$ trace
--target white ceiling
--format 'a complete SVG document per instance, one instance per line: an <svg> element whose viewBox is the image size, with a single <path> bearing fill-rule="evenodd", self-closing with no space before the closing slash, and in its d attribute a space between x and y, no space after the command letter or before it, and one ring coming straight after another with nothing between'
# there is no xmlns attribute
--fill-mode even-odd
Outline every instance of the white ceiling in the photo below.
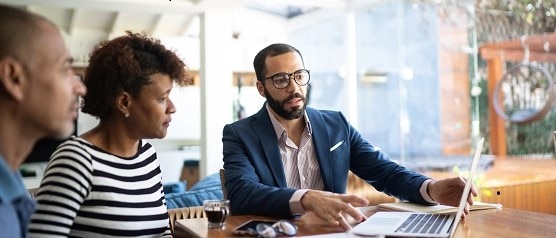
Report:
<svg viewBox="0 0 556 238"><path fill-rule="evenodd" d="M330 13L332 12L341 13L347 10L366 8L378 2L387 2L376 0L0 0L0 3L19 6L35 13L46 16L53 21L70 36L78 29L92 29L104 31L109 35L114 32L122 32L126 30L139 30L154 34L179 36L187 34L190 27L195 18L201 13L215 9L224 9L232 11L243 8L248 8L266 13L280 16L289 19L298 18L298 16L322 12Z"/></svg>
<svg viewBox="0 0 556 238"><path fill-rule="evenodd" d="M98 42L111 39L122 34L128 30L135 32L145 32L159 39L181 39L177 44L169 43L172 48L178 48L178 51L186 51L185 55L197 55L199 54L183 48L194 49L194 43L184 43L183 39L199 39L200 31L200 14L211 12L230 13L234 16L231 20L233 27L239 27L243 39L257 38L258 44L269 38L276 40L274 35L269 37L268 32L274 33L320 23L322 21L345 13L350 10L359 10L372 8L375 4L398 0L0 0L1 3L20 7L34 13L44 16L55 23L61 30L76 61L76 65L86 64L89 53ZM283 30L271 28L279 26L271 22L272 27L264 28L257 26L246 29L236 24L245 24L245 21L253 22L262 21L261 18L282 19L287 25L280 24ZM250 48L242 53L249 54L249 49L258 46L252 41L243 41L244 46L234 48ZM193 66L198 64L191 58L186 60Z"/></svg>
<svg viewBox="0 0 556 238"><path fill-rule="evenodd" d="M304 13L314 12L323 9L331 9L340 10L345 9L348 4L354 2L350 0L0 0L1 3L22 7L32 12L45 16L51 20L70 36L74 35L79 29L102 32L107 36L127 30L142 31L155 35L180 36L197 33L191 29L200 13L214 9L220 10L224 9L232 11L242 8L248 8L266 13L280 16L289 19Z"/></svg>

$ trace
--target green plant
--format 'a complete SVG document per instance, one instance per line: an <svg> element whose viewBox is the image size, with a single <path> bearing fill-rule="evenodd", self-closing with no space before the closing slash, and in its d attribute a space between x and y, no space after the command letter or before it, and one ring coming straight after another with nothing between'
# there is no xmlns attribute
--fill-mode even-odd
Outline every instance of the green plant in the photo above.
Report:
<svg viewBox="0 0 556 238"><path fill-rule="evenodd" d="M552 0L516 0L508 1L506 0L508 9L517 20L519 20L519 23L525 24L529 27L535 32L553 32L556 27L556 1Z"/></svg>
<svg viewBox="0 0 556 238"><path fill-rule="evenodd" d="M556 113L550 113L543 118L543 119L526 124L522 124L508 123L506 129L506 133L507 155L528 155L535 154L539 155L554 154L555 150L553 139L553 131L556 130ZM481 134L488 138L490 131L488 117L488 102L489 98L486 78L479 81L478 86L481 88L483 93L479 96L477 102L473 101L473 105L478 102L480 110L479 112L480 128ZM490 153L490 147L486 146L485 152Z"/></svg>
<svg viewBox="0 0 556 238"><path fill-rule="evenodd" d="M556 113L551 113L542 119L528 124L509 124L506 130L506 141L508 150L508 154L514 155L537 154L550 154L554 153L553 133L556 123Z"/></svg>

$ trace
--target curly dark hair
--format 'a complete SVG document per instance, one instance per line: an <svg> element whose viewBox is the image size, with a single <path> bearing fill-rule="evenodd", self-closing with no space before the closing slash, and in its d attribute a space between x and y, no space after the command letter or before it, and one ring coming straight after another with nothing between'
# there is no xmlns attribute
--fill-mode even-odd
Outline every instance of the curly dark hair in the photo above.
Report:
<svg viewBox="0 0 556 238"><path fill-rule="evenodd" d="M90 114L100 119L106 118L112 115L116 110L115 100L118 94L122 92L128 92L133 97L137 98L142 87L150 83L149 76L156 73L167 74L178 86L185 86L190 79L187 73L185 63L176 55L174 51L169 50L156 39L149 36L145 33L133 33L127 30L126 35L98 44L90 55L89 64L85 71L84 83L87 88L87 94L83 97L82 112Z"/></svg>

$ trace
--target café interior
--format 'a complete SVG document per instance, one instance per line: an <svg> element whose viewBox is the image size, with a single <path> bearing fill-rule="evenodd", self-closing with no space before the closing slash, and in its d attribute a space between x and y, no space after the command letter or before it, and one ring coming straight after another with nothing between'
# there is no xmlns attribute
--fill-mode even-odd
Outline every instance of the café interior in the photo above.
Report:
<svg viewBox="0 0 556 238"><path fill-rule="evenodd" d="M1 3L17 6L46 17L59 27L75 60L73 67L76 74L82 77L87 66L88 55L97 43L122 35L127 31L148 33L176 52L187 65L192 80L190 86L173 88L171 96L177 108L165 139L149 141L157 148L165 185L174 185L185 181L184 192L210 177L218 180L217 190L223 195L219 174L222 167L222 127L257 112L266 100L257 93L252 62L257 51L272 43L282 42L296 46L303 55L305 66L311 72L309 107L341 111L365 139L385 152L392 160L434 178L462 175L469 171L476 143L484 136L485 142L474 183L479 189L478 201L503 205L504 209L547 214L550 221L556 221L556 117L554 111L556 92L553 79L556 75L556 15L554 2L540 1L532 5L516 0L504 6L488 0L385 0L236 0L79 0L0 0ZM372 205L399 200L377 190L351 173L348 184L348 193L366 197ZM28 188L37 187L48 157L29 160L22 167L34 174L24 179ZM97 119L80 112L75 134L84 132L96 125ZM203 217L202 211L186 208L186 212L174 213L175 219ZM519 11L519 5L528 11Z"/></svg>

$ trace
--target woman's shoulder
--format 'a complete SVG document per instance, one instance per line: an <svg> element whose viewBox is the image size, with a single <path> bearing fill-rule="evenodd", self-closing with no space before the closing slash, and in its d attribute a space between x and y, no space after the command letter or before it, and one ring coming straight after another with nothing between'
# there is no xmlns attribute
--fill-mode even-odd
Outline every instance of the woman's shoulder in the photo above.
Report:
<svg viewBox="0 0 556 238"><path fill-rule="evenodd" d="M52 155L53 158L62 157L67 157L75 159L80 159L91 160L91 155L89 150L93 147L91 143L79 137L72 136L60 144L56 149Z"/></svg>
<svg viewBox="0 0 556 238"><path fill-rule="evenodd" d="M93 164L92 157L90 153L87 149L85 143L77 137L71 137L66 140L60 144L52 154L48 164L47 171L54 170L59 171L61 170L66 171L79 171L80 175L84 176L93 170Z"/></svg>
<svg viewBox="0 0 556 238"><path fill-rule="evenodd" d="M88 154L87 150L88 151L92 149L95 150L95 146L93 144L86 140L80 137L74 136L73 136L62 142L58 147L58 149L75 150L73 151L85 152Z"/></svg>
<svg viewBox="0 0 556 238"><path fill-rule="evenodd" d="M63 149L84 149L84 146L87 142L79 137L73 136L60 143L58 146L56 150L57 151Z"/></svg>

